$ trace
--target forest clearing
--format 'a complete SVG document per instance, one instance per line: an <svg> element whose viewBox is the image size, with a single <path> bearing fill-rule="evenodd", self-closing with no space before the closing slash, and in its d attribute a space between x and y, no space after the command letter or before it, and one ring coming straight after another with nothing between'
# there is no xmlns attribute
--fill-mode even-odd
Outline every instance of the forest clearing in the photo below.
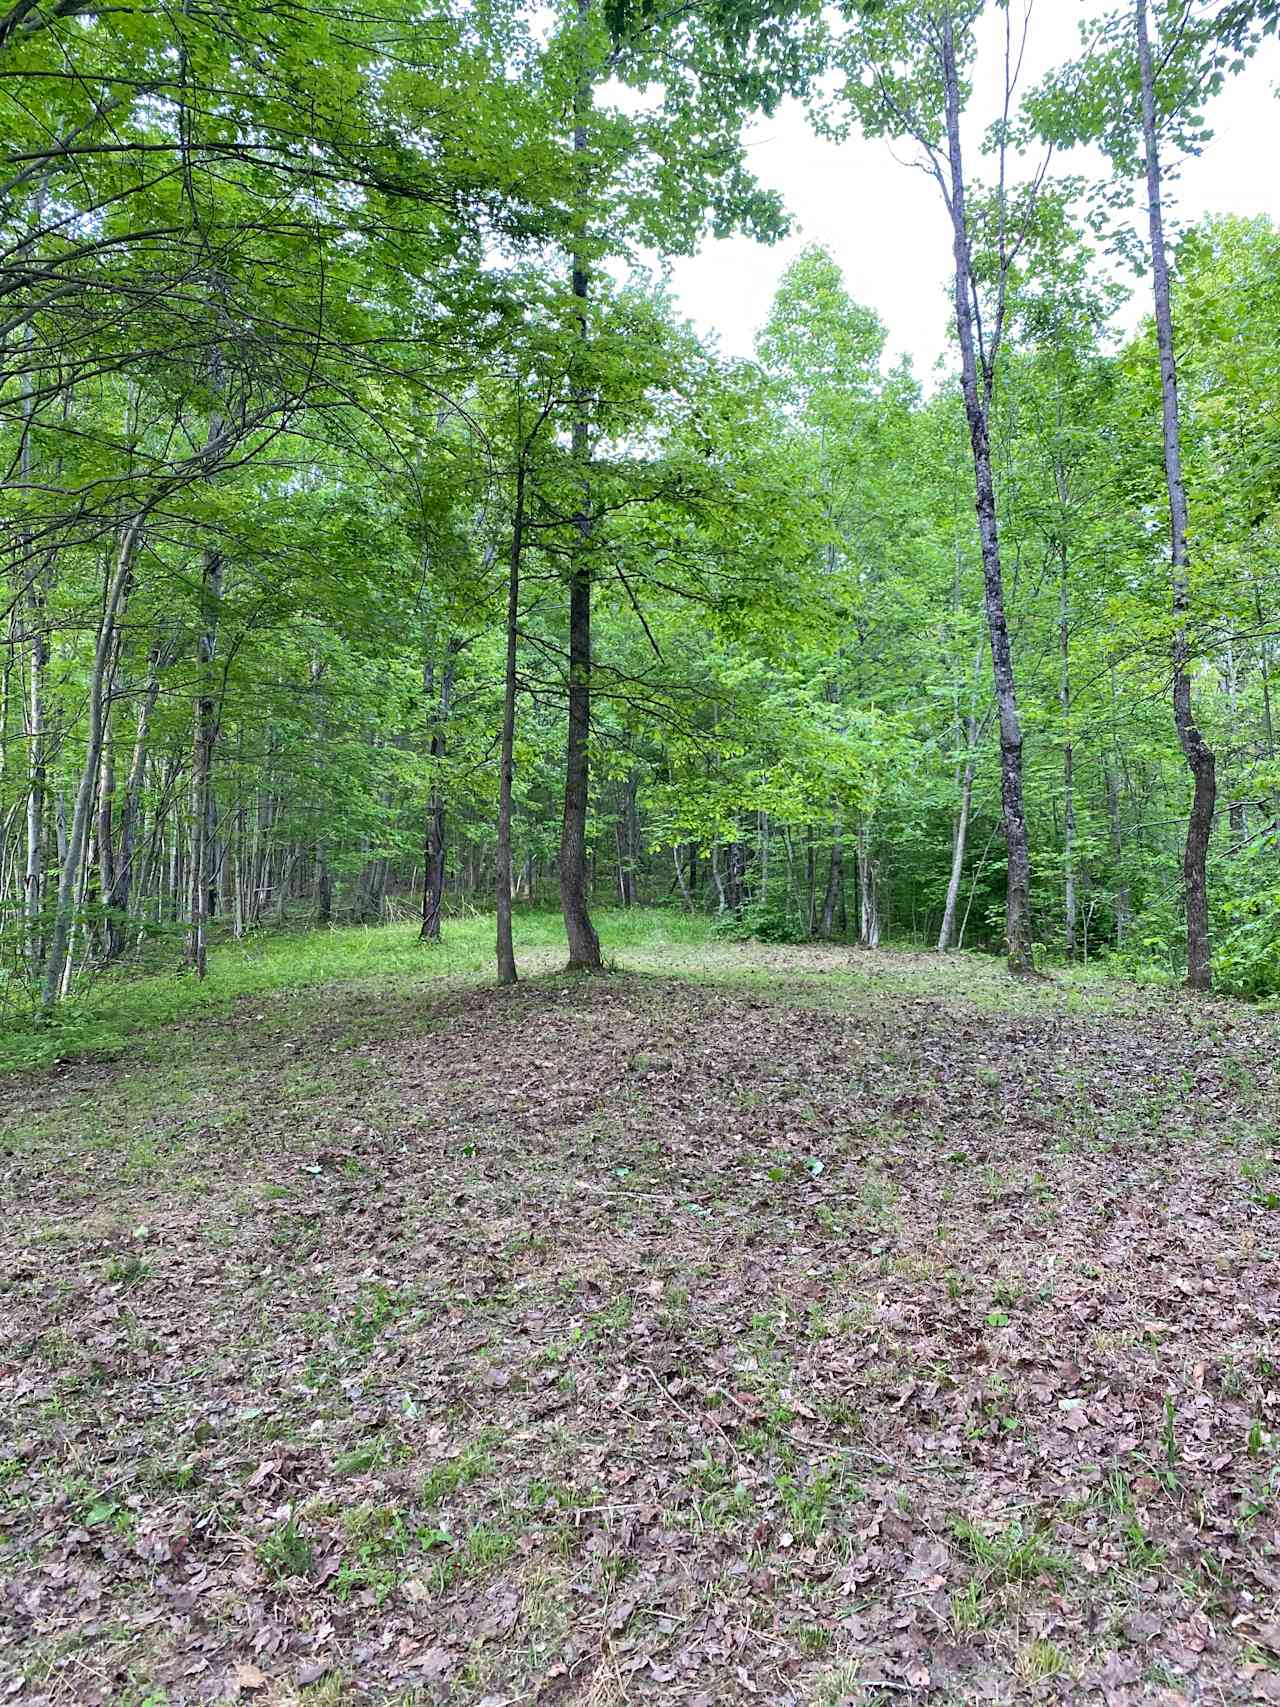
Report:
<svg viewBox="0 0 1280 1707"><path fill-rule="evenodd" d="M489 985L490 924L458 925L426 956L408 927L302 935L259 950L217 949L205 990L115 1049L4 1081L4 1432L0 1670L21 1702L344 1704L656 1703L1235 1702L1280 1700L1279 1069L1274 1015L1070 971L1018 984L991 958L727 943L674 914L603 917L611 974L568 977L552 922L518 920L523 982L506 991Z"/></svg>
<svg viewBox="0 0 1280 1707"><path fill-rule="evenodd" d="M1205 1707L1280 1701L1280 183L1275 166L1280 0L111 0L0 0L0 1706L33 1707L963 1707L963 1703Z"/></svg>

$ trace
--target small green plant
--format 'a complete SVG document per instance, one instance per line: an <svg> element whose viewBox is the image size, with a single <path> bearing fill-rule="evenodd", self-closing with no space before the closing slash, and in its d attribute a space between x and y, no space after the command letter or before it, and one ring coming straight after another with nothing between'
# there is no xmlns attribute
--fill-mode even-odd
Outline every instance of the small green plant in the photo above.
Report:
<svg viewBox="0 0 1280 1707"><path fill-rule="evenodd" d="M141 1282L149 1274L149 1267L145 1260L135 1253L130 1253L122 1257L116 1256L111 1257L106 1264L105 1275L108 1282L129 1288Z"/></svg>
<svg viewBox="0 0 1280 1707"><path fill-rule="evenodd" d="M787 1473L777 1477L777 1486L790 1528L806 1541L815 1542L827 1527L830 1507L837 1488L837 1472L828 1469L817 1473L804 1482Z"/></svg>
<svg viewBox="0 0 1280 1707"><path fill-rule="evenodd" d="M479 1440L469 1445L454 1458L433 1466L423 1478L419 1490L422 1503L428 1507L437 1505L461 1488L483 1477L492 1467L492 1458L488 1449L488 1436L482 1436Z"/></svg>
<svg viewBox="0 0 1280 1707"><path fill-rule="evenodd" d="M1022 1671L1029 1681L1036 1682L1059 1675L1066 1671L1068 1663L1066 1652L1058 1645L1048 1639L1034 1638L1029 1642L1022 1655Z"/></svg>
<svg viewBox="0 0 1280 1707"><path fill-rule="evenodd" d="M989 1607L977 1579L970 1579L963 1590L953 1593L950 1598L950 1609L953 1626L958 1633L971 1633L984 1627L989 1617Z"/></svg>
<svg viewBox="0 0 1280 1707"><path fill-rule="evenodd" d="M296 1515L292 1514L259 1543L257 1558L272 1579L279 1581L308 1575L314 1570L316 1559L314 1545L299 1526Z"/></svg>
<svg viewBox="0 0 1280 1707"><path fill-rule="evenodd" d="M369 1350L380 1332L398 1313L400 1306L392 1291L385 1284L379 1283L357 1301L346 1336L349 1343L362 1350Z"/></svg>
<svg viewBox="0 0 1280 1707"><path fill-rule="evenodd" d="M985 1581L992 1586L1029 1582L1043 1575L1058 1580L1066 1575L1068 1568L1065 1559L1051 1548L1051 1535L1042 1524L1034 1520L1013 1519L1004 1528L988 1534L967 1518L958 1518L952 1525L953 1534L983 1573Z"/></svg>

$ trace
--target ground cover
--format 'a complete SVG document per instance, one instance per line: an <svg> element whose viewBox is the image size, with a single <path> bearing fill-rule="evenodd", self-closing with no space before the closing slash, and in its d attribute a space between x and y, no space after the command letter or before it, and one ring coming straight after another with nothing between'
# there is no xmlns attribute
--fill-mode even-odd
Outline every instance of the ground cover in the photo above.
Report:
<svg viewBox="0 0 1280 1707"><path fill-rule="evenodd" d="M527 925L520 987L486 988L488 924L457 929L444 957L416 947L408 930L305 937L220 960L198 1008L162 981L116 1006L114 1060L78 1059L0 1081L0 1416L0 1687L22 1703L525 1703L1164 1702L1280 1701L1280 1075L1272 1016L1074 975L1019 987L984 960L720 944L652 917L610 926L621 971L600 979L565 979L553 931Z"/></svg>

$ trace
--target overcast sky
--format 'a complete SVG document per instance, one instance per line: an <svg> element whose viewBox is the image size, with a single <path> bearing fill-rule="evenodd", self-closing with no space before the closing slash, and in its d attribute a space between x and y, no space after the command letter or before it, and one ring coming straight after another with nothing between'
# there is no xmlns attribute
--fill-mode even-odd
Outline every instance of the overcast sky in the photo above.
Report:
<svg viewBox="0 0 1280 1707"><path fill-rule="evenodd" d="M918 376L928 384L935 362L947 347L949 234L939 191L932 180L900 161L911 153L904 143L896 160L886 144L858 139L835 145L813 137L800 108L793 104L749 129L750 156L761 182L780 191L797 224L792 236L772 249L741 238L709 243L696 258L674 262L671 278L678 305L704 335L715 334L724 354L749 356L784 267L805 243L821 243L838 261L853 297L877 310L889 330L889 360L904 352L913 358ZM1170 199L1175 218L1190 223L1208 211L1268 215L1280 224L1280 100L1280 45L1270 41L1208 112L1216 136L1201 157L1186 162ZM1078 20L1102 9L1095 0L1037 0L1032 16L1024 81L1028 83L1078 51ZM994 116L1003 62L1003 34L998 12L987 17L971 118L984 125ZM1063 156L1061 170L1101 174L1100 156ZM1125 317L1134 321L1147 304L1141 293Z"/></svg>

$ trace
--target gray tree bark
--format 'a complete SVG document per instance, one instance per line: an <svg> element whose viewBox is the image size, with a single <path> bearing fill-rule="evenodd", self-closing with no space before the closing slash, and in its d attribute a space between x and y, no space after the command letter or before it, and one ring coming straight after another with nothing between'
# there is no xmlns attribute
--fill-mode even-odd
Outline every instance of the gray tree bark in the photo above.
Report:
<svg viewBox="0 0 1280 1707"><path fill-rule="evenodd" d="M1169 270L1162 209L1162 176L1157 133L1154 68L1148 25L1147 0L1135 0L1135 28L1140 72L1153 289L1160 369L1165 472L1170 514L1173 609L1175 628L1172 651L1174 721L1178 739L1193 780L1193 796L1183 860L1187 945L1187 986L1194 990L1207 991L1213 982L1207 887L1207 859L1216 803L1216 760L1193 718L1188 631L1189 591L1188 509L1182 466L1178 386Z"/></svg>
<svg viewBox="0 0 1280 1707"><path fill-rule="evenodd" d="M1002 334L1003 304L998 307L988 349L980 351L974 321L973 302L977 284L970 242L960 130L961 85L951 12L946 9L942 21L942 58L949 181L943 184L953 231L955 315L962 362L962 385L973 460L986 608L1000 736L1003 815L1007 853L1006 933L1009 968L1015 975L1026 976L1032 972L1031 875L1023 782L1023 742L1006 612L989 429L990 407Z"/></svg>

